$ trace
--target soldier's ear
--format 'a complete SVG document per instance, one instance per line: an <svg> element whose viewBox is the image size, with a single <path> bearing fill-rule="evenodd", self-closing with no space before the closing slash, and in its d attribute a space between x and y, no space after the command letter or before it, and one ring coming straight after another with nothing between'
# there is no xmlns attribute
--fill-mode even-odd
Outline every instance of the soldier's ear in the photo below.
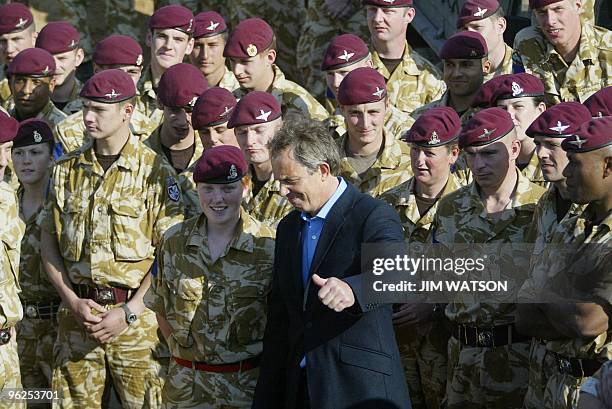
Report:
<svg viewBox="0 0 612 409"><path fill-rule="evenodd" d="M151 30L147 30L145 39L145 43L147 47L151 47L152 43L152 32Z"/></svg>
<svg viewBox="0 0 612 409"><path fill-rule="evenodd" d="M499 34L503 34L505 31L507 27L507 22L505 18L503 17L498 17L494 22L494 26L497 33Z"/></svg>
<svg viewBox="0 0 612 409"><path fill-rule="evenodd" d="M76 58L75 67L79 67L83 61L84 59L84 51L83 49L79 47L76 51Z"/></svg>
<svg viewBox="0 0 612 409"><path fill-rule="evenodd" d="M195 41L193 37L190 37L187 47L185 51L185 55L188 55L192 53L195 43Z"/></svg>
<svg viewBox="0 0 612 409"><path fill-rule="evenodd" d="M271 65L275 63L276 57L276 50L272 49L268 49L265 56L266 58L266 62Z"/></svg>

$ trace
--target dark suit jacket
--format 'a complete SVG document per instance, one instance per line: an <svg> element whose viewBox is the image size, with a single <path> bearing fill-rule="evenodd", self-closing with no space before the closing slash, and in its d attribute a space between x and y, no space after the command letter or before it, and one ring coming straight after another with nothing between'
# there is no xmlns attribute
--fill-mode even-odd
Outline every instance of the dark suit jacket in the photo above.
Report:
<svg viewBox="0 0 612 409"><path fill-rule="evenodd" d="M364 304L361 281L361 243L386 242L403 242L403 233L398 215L391 207L358 191L350 184L334 205L327 216L312 262L311 274L316 273L323 278L336 277L348 283L355 293L356 302L354 306L338 313L321 303L317 296L318 288L311 279L305 290L302 281L301 267L302 253L302 220L298 211L293 211L280 222L277 231L273 283L266 329L261 367L254 400L253 408L269 409L276 408L290 409L295 407L300 373L299 363L305 353L307 358L307 375L310 401L313 409L374 408L411 408L410 401L391 322L391 305Z"/></svg>

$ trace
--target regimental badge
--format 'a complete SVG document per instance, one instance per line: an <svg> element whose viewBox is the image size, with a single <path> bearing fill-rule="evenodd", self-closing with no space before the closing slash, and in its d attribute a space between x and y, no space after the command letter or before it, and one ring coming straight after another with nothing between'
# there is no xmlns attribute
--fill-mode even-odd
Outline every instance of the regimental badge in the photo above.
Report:
<svg viewBox="0 0 612 409"><path fill-rule="evenodd" d="M575 146L579 149L581 149L583 144L584 144L588 141L585 139L580 139L580 136L578 135L574 135L575 139L576 140L570 141L567 142Z"/></svg>
<svg viewBox="0 0 612 409"><path fill-rule="evenodd" d="M186 32L187 30L187 32L191 32L193 25L193 19L190 19L188 25Z"/></svg>
<svg viewBox="0 0 612 409"><path fill-rule="evenodd" d="M18 22L18 23L15 24L15 28L20 29L21 29L25 27L28 21L22 18L20 18Z"/></svg>
<svg viewBox="0 0 612 409"><path fill-rule="evenodd" d="M69 45L67 46L72 49L73 49L77 47L78 43L79 42L77 42L73 39Z"/></svg>
<svg viewBox="0 0 612 409"><path fill-rule="evenodd" d="M256 46L253 44L249 44L246 51L248 56L253 57L257 55L258 54L258 50Z"/></svg>
<svg viewBox="0 0 612 409"><path fill-rule="evenodd" d="M111 99L113 100L117 98L117 97L121 95L121 93L117 93L113 88L111 91L111 92L104 95L107 99Z"/></svg>
<svg viewBox="0 0 612 409"><path fill-rule="evenodd" d="M198 97L196 96L194 96L191 101L187 103L188 106L192 108L194 107Z"/></svg>
<svg viewBox="0 0 612 409"><path fill-rule="evenodd" d="M215 31L219 25L220 23L212 21L210 21L210 25L207 27L205 28L209 31Z"/></svg>
<svg viewBox="0 0 612 409"><path fill-rule="evenodd" d="M233 109L233 107L229 107L228 106L224 107L224 112L221 113L220 116L221 119L227 118L229 114L230 114Z"/></svg>
<svg viewBox="0 0 612 409"><path fill-rule="evenodd" d="M176 181L173 177L168 177L166 181L167 185L167 190L169 199L175 202L178 202L180 198L180 190Z"/></svg>
<svg viewBox="0 0 612 409"><path fill-rule="evenodd" d="M348 53L347 50L342 50L344 51L343 54L338 56L337 58L346 61L344 62L348 62L354 55L354 53Z"/></svg>
<svg viewBox="0 0 612 409"><path fill-rule="evenodd" d="M47 65L43 71L42 69L42 75L47 76L50 72L50 70L48 66Z"/></svg>
<svg viewBox="0 0 612 409"><path fill-rule="evenodd" d="M386 3L393 4L395 1L396 0L382 0Z"/></svg>
<svg viewBox="0 0 612 409"><path fill-rule="evenodd" d="M480 17L482 18L488 10L489 9L481 9L479 6L477 12L472 15L476 17Z"/></svg>
<svg viewBox="0 0 612 409"><path fill-rule="evenodd" d="M496 131L496 128L493 128L495 129L489 131L489 130L485 128L483 134L477 137L478 139L482 139L487 138Z"/></svg>
<svg viewBox="0 0 612 409"><path fill-rule="evenodd" d="M438 135L436 131L433 131L431 135L430 139L428 142L428 144L433 145L439 144L441 142Z"/></svg>
<svg viewBox="0 0 612 409"><path fill-rule="evenodd" d="M385 89L382 89L377 86L376 89L376 91L371 95L376 96L380 99L384 93L385 91Z"/></svg>
<svg viewBox="0 0 612 409"><path fill-rule="evenodd" d="M228 176L227 177L228 180L236 179L238 176L238 174L236 166L233 163L230 167Z"/></svg>
<svg viewBox="0 0 612 409"><path fill-rule="evenodd" d="M256 119L261 120L265 122L267 122L269 117L271 113L271 111L265 111L261 109L260 110L260 115L256 117Z"/></svg>
<svg viewBox="0 0 612 409"><path fill-rule="evenodd" d="M36 143L40 143L42 140L42 135L36 130L34 130L33 134L33 138Z"/></svg>
<svg viewBox="0 0 612 409"><path fill-rule="evenodd" d="M512 82L512 96L516 97L524 92L524 89L517 83L516 82Z"/></svg>
<svg viewBox="0 0 612 409"><path fill-rule="evenodd" d="M549 129L553 131L558 132L559 135L563 135L561 134L571 125L564 125L560 122L562 121L558 121L555 127L550 127Z"/></svg>
<svg viewBox="0 0 612 409"><path fill-rule="evenodd" d="M136 60L136 65L139 66L143 63L143 55L141 54L139 54Z"/></svg>

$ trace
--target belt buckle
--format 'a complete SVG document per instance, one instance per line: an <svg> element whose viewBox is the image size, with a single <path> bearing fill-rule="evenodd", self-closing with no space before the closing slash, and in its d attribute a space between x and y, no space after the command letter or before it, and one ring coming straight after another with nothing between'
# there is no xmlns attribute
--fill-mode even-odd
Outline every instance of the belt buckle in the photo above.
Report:
<svg viewBox="0 0 612 409"><path fill-rule="evenodd" d="M111 289L98 289L97 292L96 297L96 301L100 303L104 303L108 304L113 302L114 298L114 296Z"/></svg>
<svg viewBox="0 0 612 409"><path fill-rule="evenodd" d="M493 346L493 335L492 331L485 330L480 332L479 332L477 336L477 342L478 346L483 347L489 347Z"/></svg>
<svg viewBox="0 0 612 409"><path fill-rule="evenodd" d="M0 345L4 345L8 343L10 341L11 337L10 329L2 329L4 330L0 330Z"/></svg>
<svg viewBox="0 0 612 409"><path fill-rule="evenodd" d="M38 316L38 312L36 307L33 305L28 305L26 306L26 310L25 312L27 317L32 319L37 317Z"/></svg>
<svg viewBox="0 0 612 409"><path fill-rule="evenodd" d="M570 360L564 357L558 357L558 367L560 372L566 374L570 374L572 368Z"/></svg>

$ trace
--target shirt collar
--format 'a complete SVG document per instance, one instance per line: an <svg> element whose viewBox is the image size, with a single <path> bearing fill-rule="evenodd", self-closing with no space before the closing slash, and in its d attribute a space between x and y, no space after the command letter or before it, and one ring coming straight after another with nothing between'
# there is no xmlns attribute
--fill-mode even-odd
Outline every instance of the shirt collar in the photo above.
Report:
<svg viewBox="0 0 612 409"><path fill-rule="evenodd" d="M340 183L334 193L330 198L315 216L311 217L305 212L301 212L301 216L304 221L308 221L316 218L325 219L331 210L334 205L347 188L347 184L342 177L338 177Z"/></svg>

